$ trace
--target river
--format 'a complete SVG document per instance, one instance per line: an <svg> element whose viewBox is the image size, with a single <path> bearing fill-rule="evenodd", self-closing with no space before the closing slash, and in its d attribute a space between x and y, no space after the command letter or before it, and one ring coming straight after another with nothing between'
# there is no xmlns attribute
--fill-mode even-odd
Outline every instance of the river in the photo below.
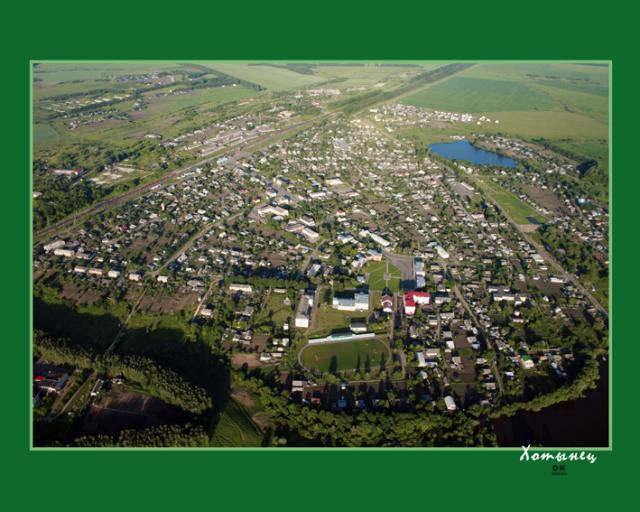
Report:
<svg viewBox="0 0 640 512"><path fill-rule="evenodd" d="M607 447L609 432L608 408L609 404L609 371L608 362L602 361L600 365L600 376L596 388L585 393L583 398L556 404L537 412L522 411L511 417L503 417L493 422L499 446L509 447L527 445L541 445L547 447Z"/></svg>

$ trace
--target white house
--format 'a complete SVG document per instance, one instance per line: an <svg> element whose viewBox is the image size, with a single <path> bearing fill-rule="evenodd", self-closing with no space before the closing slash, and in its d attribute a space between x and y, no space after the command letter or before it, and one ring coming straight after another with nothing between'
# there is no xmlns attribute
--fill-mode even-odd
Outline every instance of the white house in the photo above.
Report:
<svg viewBox="0 0 640 512"><path fill-rule="evenodd" d="M253 289L251 285L249 284L241 284L243 283L238 284L234 283L229 286L229 291L234 292L238 292L250 294L253 293Z"/></svg>

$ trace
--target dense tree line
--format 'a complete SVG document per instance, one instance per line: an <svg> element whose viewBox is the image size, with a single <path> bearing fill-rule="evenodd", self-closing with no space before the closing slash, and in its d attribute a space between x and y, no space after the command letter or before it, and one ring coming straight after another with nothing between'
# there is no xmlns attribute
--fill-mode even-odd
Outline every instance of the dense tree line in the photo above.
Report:
<svg viewBox="0 0 640 512"><path fill-rule="evenodd" d="M183 425L161 425L139 430L127 429L120 432L114 437L106 435L81 436L72 441L68 446L77 447L198 447L207 446L209 437L202 426L188 423Z"/></svg>
<svg viewBox="0 0 640 512"><path fill-rule="evenodd" d="M537 412L547 407L560 402L574 400L583 397L585 392L595 388L600 375L598 360L594 357L586 359L578 375L569 383L549 393L543 394L531 400L524 402L514 402L505 405L491 414L494 419L503 416L512 416L521 411L528 411Z"/></svg>
<svg viewBox="0 0 640 512"><path fill-rule="evenodd" d="M328 446L373 447L372 446L495 446L496 440L490 424L475 410L449 415L439 412L418 411L409 413L389 411L361 411L355 414L344 412L338 413L307 407L291 402L288 397L275 391L258 379L249 377L242 384L258 395L261 403L276 427L275 435L271 438L274 445L284 445L291 439L295 440L295 444L304 444Z"/></svg>
<svg viewBox="0 0 640 512"><path fill-rule="evenodd" d="M34 202L33 219L35 230L41 229L77 211L84 209L109 194L113 189L109 187L99 187L83 181L73 182L66 177L48 176L39 179L36 186L42 195Z"/></svg>
<svg viewBox="0 0 640 512"><path fill-rule="evenodd" d="M608 274L608 270L604 263L598 260L595 256L596 251L592 244L583 243L571 238L569 234L562 233L557 227L549 225L544 225L538 232L538 236L545 246L550 249L565 269L572 273L576 274L582 281L593 285L607 278ZM603 289L601 299L606 300L609 292Z"/></svg>
<svg viewBox="0 0 640 512"><path fill-rule="evenodd" d="M34 351L43 358L59 364L70 364L82 368L91 368L100 373L113 376L122 375L129 381L137 384L144 391L159 398L169 404L174 405L195 414L201 414L212 408L212 400L205 390L186 381L177 373L161 366L150 358L134 355L102 354L95 354L82 347L69 344L66 340L52 337L41 331L36 330L34 334Z"/></svg>

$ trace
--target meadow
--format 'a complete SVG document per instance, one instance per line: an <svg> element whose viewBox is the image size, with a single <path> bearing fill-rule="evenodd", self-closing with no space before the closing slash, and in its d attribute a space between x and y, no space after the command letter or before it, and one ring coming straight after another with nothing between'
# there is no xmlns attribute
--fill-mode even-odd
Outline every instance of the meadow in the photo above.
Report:
<svg viewBox="0 0 640 512"><path fill-rule="evenodd" d="M219 447L258 447L262 445L263 435L259 429L253 422L251 418L241 405L230 397L221 414L210 442L210 446Z"/></svg>
<svg viewBox="0 0 640 512"><path fill-rule="evenodd" d="M477 179L482 187L499 205L511 218L516 224L529 224L544 223L548 220L532 207L510 192L488 179Z"/></svg>
<svg viewBox="0 0 640 512"><path fill-rule="evenodd" d="M334 308L328 304L321 304L318 309L315 322L308 334L310 335L317 336L327 335L336 330L348 330L350 323L350 317L356 317L363 316L363 313L341 311Z"/></svg>
<svg viewBox="0 0 640 512"><path fill-rule="evenodd" d="M462 76L454 76L448 79L422 89L404 99L404 104L447 111L476 113L480 112L499 111L555 110L562 106L550 95L518 82Z"/></svg>
<svg viewBox="0 0 640 512"><path fill-rule="evenodd" d="M377 339L348 341L316 345L308 345L303 348L300 354L300 358L304 366L309 369L314 369L324 372L346 371L351 370L366 371L382 369L390 359L389 349L383 342Z"/></svg>

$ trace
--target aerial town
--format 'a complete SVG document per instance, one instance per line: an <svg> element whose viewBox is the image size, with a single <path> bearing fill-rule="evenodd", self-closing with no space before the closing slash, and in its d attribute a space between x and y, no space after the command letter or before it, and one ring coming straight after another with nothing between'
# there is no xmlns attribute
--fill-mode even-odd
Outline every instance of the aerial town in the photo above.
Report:
<svg viewBox="0 0 640 512"><path fill-rule="evenodd" d="M606 65L571 63L233 63L103 63L104 67L44 62L33 65L33 446L38 447L351 447L510 446L522 442L514 417L549 413L560 402L588 400L593 389L606 384L609 343L609 70ZM598 421L608 423L607 404L592 406Z"/></svg>

